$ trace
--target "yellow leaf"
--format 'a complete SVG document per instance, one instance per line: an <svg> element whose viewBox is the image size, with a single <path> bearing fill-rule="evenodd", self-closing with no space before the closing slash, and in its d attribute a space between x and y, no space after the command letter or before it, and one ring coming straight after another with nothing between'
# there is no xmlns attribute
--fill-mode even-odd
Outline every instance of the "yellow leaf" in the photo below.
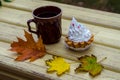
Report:
<svg viewBox="0 0 120 80"><path fill-rule="evenodd" d="M52 72L56 71L58 76L59 76L68 71L69 71L70 67L70 64L66 62L65 61L62 57L54 56L53 55L53 59L46 60L46 65L51 67L49 68L48 68L47 72Z"/></svg>

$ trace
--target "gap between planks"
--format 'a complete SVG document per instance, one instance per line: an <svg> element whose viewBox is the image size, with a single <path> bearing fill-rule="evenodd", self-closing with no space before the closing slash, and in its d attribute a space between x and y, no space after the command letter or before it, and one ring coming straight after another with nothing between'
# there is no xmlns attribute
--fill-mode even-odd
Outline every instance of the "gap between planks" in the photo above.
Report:
<svg viewBox="0 0 120 80"><path fill-rule="evenodd" d="M91 24L91 23L98 26L106 27L114 29L119 29L120 31L119 22L120 20L119 19L120 15L118 14L112 13L101 11L94 10L78 7L77 7L69 5L57 3L48 1L38 1L32 0L26 1L28 0L24 0L18 1L20 0L16 0L11 3L7 3L3 2L3 5L6 7L17 9L31 12L34 8L45 5L54 5L58 6L63 9L63 17L66 19L70 20L73 15L81 22L83 22ZM75 13L72 12L77 12ZM25 6L26 5L28 6ZM78 14L79 13L81 14Z"/></svg>
<svg viewBox="0 0 120 80"><path fill-rule="evenodd" d="M114 48L120 49L120 46L118 42L120 41L120 35L117 34L120 34L120 31L118 30L116 30L108 28L104 28L100 26L90 25L91 24L82 23L89 28L94 35L95 33L95 43L96 43L107 46ZM0 21L3 22L4 22L17 25L25 27L27 27L26 24L27 26L26 21L31 18L32 18L32 14L29 13L31 12L27 12L13 9L3 7L0 9L1 11L0 15L1 17ZM68 27L70 23L70 20L68 20L62 19L62 24L63 22L62 27L64 37L68 32L68 28L70 27ZM11 15L10 17L9 15L10 13ZM114 44L113 42L114 40ZM8 13L9 11L9 14Z"/></svg>
<svg viewBox="0 0 120 80"><path fill-rule="evenodd" d="M103 46L96 44L95 44L90 48L91 49L87 51L80 54L78 53L80 52L74 52L67 49L65 49L64 44L64 40L63 42L64 38L63 40L64 37L62 37L60 42L57 44L52 45L48 45L46 46L47 50L47 52L53 55L61 56L72 60L77 60L77 57L80 56L84 55L85 54L89 54L87 53L92 54L94 54L100 57L98 58L101 59L105 57L109 57L108 58L106 61L105 59L105 63L103 63L107 69L114 70L112 71L120 72L120 70L118 66L119 66L119 60L118 62L119 58L120 54L119 55L120 51L117 49L116 49L108 47ZM14 40L16 40L16 36L18 36L24 39L23 36L24 38L23 34L24 36L23 32L25 32L22 30L26 28L18 27L17 26L15 27L14 25L10 25L5 23L2 23L7 26L3 27L6 29L5 27L9 26L7 29L10 30L6 32L8 33L5 33L3 32L1 37L0 40L8 42L10 42L10 43ZM58 47L58 48L57 50L53 47ZM64 51L62 51L58 49L62 49ZM116 53L116 55L112 55L115 53ZM111 59L110 62L108 59ZM4 30L5 29L1 30L4 31ZM10 36L12 37L9 37ZM74 53L76 54L73 54Z"/></svg>
<svg viewBox="0 0 120 80"><path fill-rule="evenodd" d="M32 80L25 77L20 76L15 74L11 74L13 73L7 71L7 72L2 69L1 68L0 66L0 79L3 80Z"/></svg>
<svg viewBox="0 0 120 80"><path fill-rule="evenodd" d="M11 67L11 68L21 71L22 69L22 72L29 73L32 75L34 74L35 75L41 77L41 76L47 74L45 75L50 75L44 72L47 70L44 70L48 68L47 67L44 63L44 61L50 58L52 56L47 54L45 55L47 56L43 56L45 57L39 59L35 61L30 63L30 62L27 61L29 60L22 62L16 62L12 59L16 58L12 56L14 55L15 57L14 53L15 55L16 53L8 51L6 51L6 48L9 48L9 44L8 43L4 43L0 42L3 46L2 48L0 47L1 52L0 52L1 54L0 59L2 60L1 64L2 62L1 66L2 65L9 68ZM117 73L104 69L102 73L100 73L102 74L94 78L90 77L89 75L85 73L77 74L74 73L73 69L79 65L73 64L75 65L71 65L71 69L70 73L66 73L65 75L67 75L66 78L69 78L67 77L72 76L68 79L71 80L70 78L72 77L72 79L81 80L79 79L84 80L99 80L101 78L108 78L116 80L119 79L120 75L118 78L119 73ZM63 74L63 78L62 75L60 78L64 80L66 80L64 75ZM51 77L52 75L54 79L55 77L55 75L51 74ZM68 60L66 61L70 62L72 61ZM111 78L111 75L115 75L113 76ZM29 68L26 67L29 65ZM42 73L41 71L42 68ZM8 54L5 54L6 53ZM40 75L37 75L38 74Z"/></svg>
<svg viewBox="0 0 120 80"><path fill-rule="evenodd" d="M6 56L5 54L3 55L2 56L1 54L0 59L2 59L1 64L2 65L9 68L9 67L16 70L17 72L17 70L30 75L40 78L47 80L50 80L48 79L53 80L66 80L66 78L70 80L72 79L79 80L92 80L90 76L85 74L77 75L72 72L74 71L70 71L69 73L67 73L64 75L60 77L56 76L55 72L54 74L50 74L46 73L47 65L46 67L44 63L43 65L44 59L43 60L44 57L40 59L39 62L37 59L36 61L32 62L31 63L27 61L21 62L14 62L14 58L10 57L12 56ZM110 70L110 72L115 74L116 77L118 74L119 73L111 72ZM49 57L46 53L46 56L45 57L48 56L46 59L50 58ZM87 76L88 77L83 77L83 76ZM42 64L41 62L42 59ZM106 69L105 72L107 71ZM37 60L37 64L36 63Z"/></svg>

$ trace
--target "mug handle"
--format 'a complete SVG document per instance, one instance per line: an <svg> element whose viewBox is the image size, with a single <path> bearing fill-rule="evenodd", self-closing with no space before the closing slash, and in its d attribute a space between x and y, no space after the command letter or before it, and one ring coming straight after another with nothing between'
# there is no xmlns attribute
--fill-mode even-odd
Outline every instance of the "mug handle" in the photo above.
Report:
<svg viewBox="0 0 120 80"><path fill-rule="evenodd" d="M28 29L30 32L37 34L37 30L35 31L32 30L30 24L32 22L34 22L36 24L35 20L33 19L31 19L27 21Z"/></svg>

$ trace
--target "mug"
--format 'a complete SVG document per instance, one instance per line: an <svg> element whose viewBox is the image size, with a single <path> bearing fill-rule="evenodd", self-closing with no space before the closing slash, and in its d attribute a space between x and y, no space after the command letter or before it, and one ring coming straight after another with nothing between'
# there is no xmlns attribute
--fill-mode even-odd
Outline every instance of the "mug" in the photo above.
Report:
<svg viewBox="0 0 120 80"><path fill-rule="evenodd" d="M37 34L38 38L40 37L40 34L43 40L43 43L46 44L50 44L58 42L60 40L62 32L61 25L61 19L62 13L61 9L55 6L43 6L38 8L37 8L33 11L32 15L33 14L34 19L31 19L27 21L28 29L31 33L33 33ZM36 30L34 31L32 30L30 24L32 22L34 22L36 25Z"/></svg>

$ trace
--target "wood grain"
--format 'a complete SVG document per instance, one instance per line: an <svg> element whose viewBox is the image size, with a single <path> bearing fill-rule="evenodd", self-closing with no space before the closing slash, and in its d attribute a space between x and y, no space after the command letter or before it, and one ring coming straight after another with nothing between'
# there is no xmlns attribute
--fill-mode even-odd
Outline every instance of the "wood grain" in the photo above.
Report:
<svg viewBox="0 0 120 80"><path fill-rule="evenodd" d="M0 42L0 62L1 60L0 65L1 65L15 72L17 72L18 75L21 71L21 75L22 74L28 75L29 78L34 79L43 79L48 80L46 79L59 80L64 80L69 79L69 80L73 79L78 80L97 80L103 78L107 78L117 80L120 78L119 73L114 72L109 70L104 69L102 73L98 76L94 78L92 78L91 75L90 77L88 73L82 73L76 74L75 75L74 70L79 64L80 63L71 64L71 69L69 73L67 73L64 75L60 77L57 77L55 74L55 73L50 74L46 73L47 66L46 66L44 61L52 58L52 55L46 54L46 56L31 63L29 61L19 62L14 61L15 57L16 57L16 53L14 52L9 51L8 49L10 48L10 44L2 42ZM74 61L69 60L65 59L66 61L70 63L74 63ZM34 78L31 78L32 77Z"/></svg>
<svg viewBox="0 0 120 80"><path fill-rule="evenodd" d="M120 78L120 63L119 59L120 55L120 27L120 14L117 14L106 12L84 8L73 6L63 4L49 1L41 0L14 0L13 2L9 3L3 2L3 7L0 8L0 69L2 68L6 69L7 73L5 72L1 71L0 74L4 77L5 75L7 80L8 78L15 79L22 79L23 77L22 78L23 75L31 79L35 79L36 80L40 79L45 80L96 80L119 80ZM20 37L25 40L24 35L24 31L22 30L28 30L26 22L30 19L33 18L32 15L32 10L40 6L44 6L46 5L52 5L57 6L61 8L63 12L62 25L62 36L60 42L57 43L52 45L46 45L47 53L44 57L37 60L31 63L28 60L23 62L18 62L14 61L17 55L16 52L13 52L9 51L10 47L10 43L17 40L16 37ZM66 48L64 44L64 39L65 37L68 33L69 26L71 21L71 19L73 16L81 23L88 27L92 32L95 36L95 40L91 47L87 50L83 52L78 52L72 51ZM104 68L103 72L98 76L94 78L93 78L87 73L83 73L75 74L74 70L79 64L78 59L76 58L87 54L88 55L93 54L97 57L99 62L103 58L107 57L107 59L100 63L103 64ZM45 64L45 60L51 59L53 55L61 56L64 57L67 62L71 63L71 68L70 72L65 74L60 77L56 76L56 73L48 74L46 71L48 67ZM37 40L37 35L33 34L35 40ZM35 30L35 25L31 23L33 29ZM8 73L10 71L16 73L16 77L13 73Z"/></svg>
<svg viewBox="0 0 120 80"><path fill-rule="evenodd" d="M108 47L96 44L93 44L91 48L88 50L84 52L76 52L66 49L64 45L64 37L62 37L60 42L56 44L50 45L46 45L47 51L49 53L53 55L56 55L61 56L65 58L67 58L73 60L77 60L77 57L80 56L84 55L85 54L93 54L97 56L98 57L98 61L99 60L105 57L108 57L108 59L102 62L104 63L102 63L105 67L105 68L119 72L120 72L120 67L118 66L120 62L119 60L118 62L120 54L120 50L118 49ZM24 36L24 30L22 29L26 29L25 28L14 26L16 25L5 24L7 23L2 23L1 22L0 26L1 30L0 35L1 33L0 40L8 42L13 42L11 41L16 40L16 36L18 36L24 39L25 39ZM34 37L37 41L37 38L34 34ZM1 26L2 25L4 25L4 27ZM117 55L114 55L115 54Z"/></svg>
<svg viewBox="0 0 120 80"><path fill-rule="evenodd" d="M116 30L108 28L105 28L100 26L92 25L84 23L83 24L85 25L90 29L95 36L95 43L96 43L107 46L115 48L120 49L120 42L119 44L120 40L120 35L117 34L120 34L120 30ZM0 21L8 23L13 24L20 26L27 27L27 23L26 25L27 20L31 19L32 17L32 13L24 11L22 11L14 9L3 7L0 9ZM71 21L69 20L62 19L62 31L63 35L67 35L69 26ZM12 15L9 15L10 14Z"/></svg>
<svg viewBox="0 0 120 80"><path fill-rule="evenodd" d="M7 71L7 72L3 70L2 71L3 67L1 70L1 66L0 68L0 80L32 80L30 79L25 77L19 76L21 75L12 74L12 73Z"/></svg>
<svg viewBox="0 0 120 80"><path fill-rule="evenodd" d="M88 9L74 6L67 5L53 2L47 1L42 0L44 1L39 0L41 1L37 0L15 0L14 2L10 3L3 3L4 6L13 8L27 11L31 11L30 12L36 8L42 6L48 5L52 5L60 7L63 11L63 18L70 19L74 16L76 18L80 21L92 24L98 25L102 25L103 27L107 27L111 28L118 29L120 30L120 22L119 18L120 20L120 15L118 14L111 13L102 11Z"/></svg>

